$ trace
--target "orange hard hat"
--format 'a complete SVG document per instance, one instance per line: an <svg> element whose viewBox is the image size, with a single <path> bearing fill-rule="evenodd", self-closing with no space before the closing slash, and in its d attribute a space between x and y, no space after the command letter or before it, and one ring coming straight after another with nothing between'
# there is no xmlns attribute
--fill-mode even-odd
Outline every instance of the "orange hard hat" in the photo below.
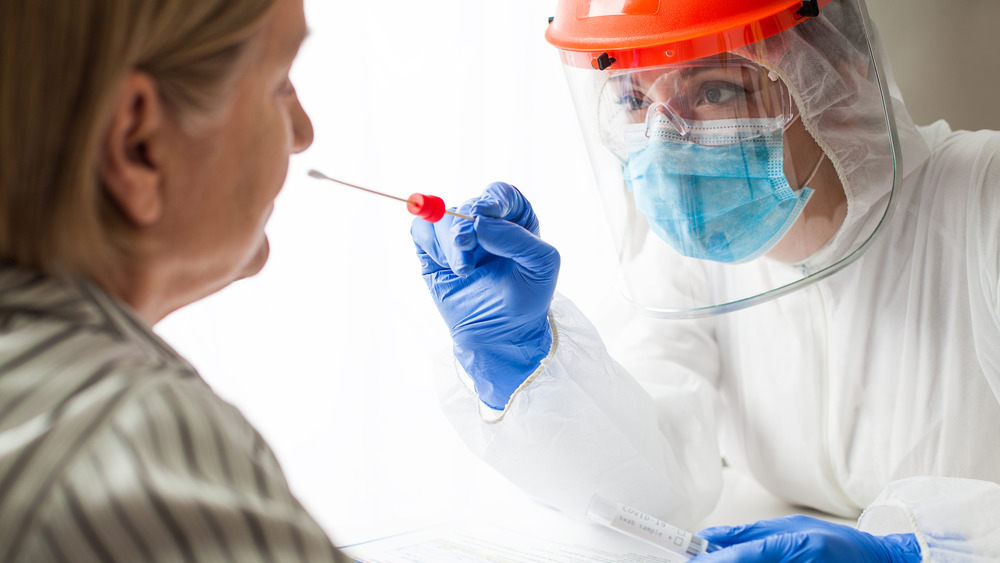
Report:
<svg viewBox="0 0 1000 563"><path fill-rule="evenodd" d="M560 0L546 33L546 40L559 49L564 63L573 67L616 68L633 68L664 65L714 55L748 45L795 26L805 18L816 16L831 0Z"/></svg>

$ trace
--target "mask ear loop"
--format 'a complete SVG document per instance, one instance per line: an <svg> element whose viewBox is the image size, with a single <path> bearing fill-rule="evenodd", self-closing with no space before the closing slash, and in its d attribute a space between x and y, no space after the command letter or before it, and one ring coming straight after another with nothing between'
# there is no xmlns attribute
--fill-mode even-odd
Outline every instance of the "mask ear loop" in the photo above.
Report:
<svg viewBox="0 0 1000 563"><path fill-rule="evenodd" d="M821 151L820 157L817 160L811 172L805 181L799 186L800 191L803 188L808 187L809 183L813 180L826 156L825 152Z"/></svg>
<svg viewBox="0 0 1000 563"><path fill-rule="evenodd" d="M810 173L804 182L802 182L798 189L800 190L804 187L807 187L809 183L813 180L826 156L825 152L821 151L821 153ZM796 120L800 118L801 114L797 112L793 118L782 128L783 132L786 132Z"/></svg>
<svg viewBox="0 0 1000 563"><path fill-rule="evenodd" d="M785 133L800 117L800 113L796 112L796 113L787 123L782 126L782 133Z"/></svg>

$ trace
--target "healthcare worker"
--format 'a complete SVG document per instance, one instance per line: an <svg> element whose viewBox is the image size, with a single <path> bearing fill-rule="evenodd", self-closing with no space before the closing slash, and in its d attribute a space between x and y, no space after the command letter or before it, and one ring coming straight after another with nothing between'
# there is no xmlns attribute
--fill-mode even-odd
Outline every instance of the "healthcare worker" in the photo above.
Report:
<svg viewBox="0 0 1000 563"><path fill-rule="evenodd" d="M619 253L622 293L636 311L607 348L586 318L554 290L559 266L558 252L539 238L539 222L526 199L512 185L494 184L459 209L477 220L414 221L412 231L425 280L451 332L458 369L445 375L442 396L445 411L470 448L528 493L572 515L582 516L593 494L620 501L680 526L695 526L713 509L720 495L723 459L789 503L859 520L857 530L800 516L701 532L723 548L700 561L939 561L1000 559L1000 197L1000 134L951 130L944 121L918 129L905 111L862 0L634 0L561 0L546 34L564 63Z"/></svg>

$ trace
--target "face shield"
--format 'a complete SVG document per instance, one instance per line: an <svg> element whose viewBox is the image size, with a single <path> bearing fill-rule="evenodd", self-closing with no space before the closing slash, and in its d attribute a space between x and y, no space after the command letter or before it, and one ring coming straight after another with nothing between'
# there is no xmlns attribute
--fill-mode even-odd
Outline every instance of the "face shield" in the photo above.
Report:
<svg viewBox="0 0 1000 563"><path fill-rule="evenodd" d="M626 298L650 314L670 318L700 317L740 309L783 295L840 270L864 253L889 213L897 160L890 104L861 0L832 0L817 3L818 15L804 15L804 2L762 0L746 3L748 14L732 13L720 25L693 22L699 33L711 28L711 33L693 39L679 10L687 9L689 18L704 18L701 2L563 0L547 36L560 49L620 263L619 287ZM836 226L825 233L811 227L831 212L823 207L842 200ZM626 38L612 36L627 17L635 21L634 32ZM810 248L807 254L789 259L788 248ZM762 18L757 3L777 11ZM576 18L572 25L558 27L559 18ZM613 16L617 24L602 28ZM831 163L817 176L825 159Z"/></svg>

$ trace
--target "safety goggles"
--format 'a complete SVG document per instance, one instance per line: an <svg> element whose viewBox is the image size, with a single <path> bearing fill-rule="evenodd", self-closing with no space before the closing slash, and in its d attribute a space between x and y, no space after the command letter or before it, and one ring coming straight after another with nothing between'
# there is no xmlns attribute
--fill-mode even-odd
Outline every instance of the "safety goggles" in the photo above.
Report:
<svg viewBox="0 0 1000 563"><path fill-rule="evenodd" d="M635 146L635 131L675 141L711 145L733 144L766 135L783 128L793 119L795 113L789 90L774 74L744 58L729 54L672 65L614 72L608 76L599 95L598 116L602 142L620 158Z"/></svg>

